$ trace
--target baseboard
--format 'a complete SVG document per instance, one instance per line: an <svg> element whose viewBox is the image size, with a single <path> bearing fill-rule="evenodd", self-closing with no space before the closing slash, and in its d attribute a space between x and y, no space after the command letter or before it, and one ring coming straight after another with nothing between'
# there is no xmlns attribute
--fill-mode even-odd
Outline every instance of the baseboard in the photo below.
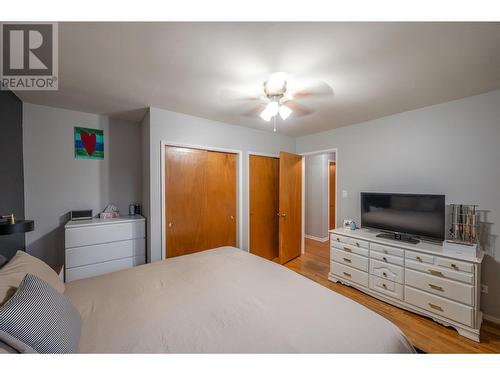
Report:
<svg viewBox="0 0 500 375"><path fill-rule="evenodd" d="M310 235L307 235L306 233L305 238L306 238L317 241L322 242L326 242L330 239L329 238L328 236L323 238L318 237Z"/></svg>
<svg viewBox="0 0 500 375"><path fill-rule="evenodd" d="M499 325L500 325L500 318L494 316L488 315L483 313L483 319L496 324Z"/></svg>

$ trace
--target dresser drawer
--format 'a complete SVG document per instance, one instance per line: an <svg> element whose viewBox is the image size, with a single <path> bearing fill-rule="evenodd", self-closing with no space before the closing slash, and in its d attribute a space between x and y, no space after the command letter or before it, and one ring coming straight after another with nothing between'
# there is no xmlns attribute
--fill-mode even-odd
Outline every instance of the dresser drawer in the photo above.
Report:
<svg viewBox="0 0 500 375"><path fill-rule="evenodd" d="M333 248L331 251L331 260L332 260L338 263L344 264L349 266L363 271L368 272L368 258L341 250Z"/></svg>
<svg viewBox="0 0 500 375"><path fill-rule="evenodd" d="M139 222L130 222L114 224L110 224L70 228L66 230L66 239L65 237L66 248L78 247L132 239L145 237L145 221Z"/></svg>
<svg viewBox="0 0 500 375"><path fill-rule="evenodd" d="M474 271L474 265L471 263L462 262L453 260L454 259L441 258L437 257L437 265L457 271L471 273L475 272Z"/></svg>
<svg viewBox="0 0 500 375"><path fill-rule="evenodd" d="M336 276L338 276L346 280L348 280L363 286L368 287L368 273L358 270L348 266L331 261L330 263L331 269L331 273Z"/></svg>
<svg viewBox="0 0 500 375"><path fill-rule="evenodd" d="M411 260L421 263L434 264L434 258L433 256L421 253L417 253L409 251L406 251L405 258Z"/></svg>
<svg viewBox="0 0 500 375"><path fill-rule="evenodd" d="M367 241L362 240L350 237L342 236L335 234L332 233L330 237L331 241L333 242L342 243L354 246L355 247L368 249L369 247L369 242Z"/></svg>
<svg viewBox="0 0 500 375"><path fill-rule="evenodd" d="M403 300L403 287L401 284L386 280L370 274L370 289L389 296L399 300Z"/></svg>
<svg viewBox="0 0 500 375"><path fill-rule="evenodd" d="M406 259L405 262L406 268L412 269L426 273L435 276L458 281L463 282L469 284L473 284L474 280L474 276L473 274L455 271L445 268L427 264L421 263Z"/></svg>
<svg viewBox="0 0 500 375"><path fill-rule="evenodd" d="M375 243L371 243L370 246L370 251L374 251L379 252L383 254L386 254L400 257L404 257L404 250L402 249L397 248L389 246L377 244Z"/></svg>
<svg viewBox="0 0 500 375"><path fill-rule="evenodd" d="M408 285L421 290L466 304L472 306L474 303L474 287L462 283L425 274L408 269L406 269L406 285Z"/></svg>
<svg viewBox="0 0 500 375"><path fill-rule="evenodd" d="M65 278L66 282L92 277L125 269L140 265L145 263L145 259L143 255L139 257L135 257L119 259L95 264L72 268L67 268L65 271Z"/></svg>
<svg viewBox="0 0 500 375"><path fill-rule="evenodd" d="M404 268L394 265L381 262L371 259L370 262L370 274L375 275L383 279L403 284L404 282Z"/></svg>
<svg viewBox="0 0 500 375"><path fill-rule="evenodd" d="M140 256L145 257L145 239L141 238L142 239L137 239L87 246L66 249L65 260L65 264L66 268L71 268L118 259L130 257L136 257Z"/></svg>
<svg viewBox="0 0 500 375"><path fill-rule="evenodd" d="M332 241L331 244L331 248L333 249L337 249L350 253L352 253L368 257L369 251L368 249L360 247L353 246L349 244Z"/></svg>
<svg viewBox="0 0 500 375"><path fill-rule="evenodd" d="M396 256L385 254L375 251L370 250L370 257L371 259L375 259L385 263L396 264L394 265L404 266L404 258L397 256Z"/></svg>
<svg viewBox="0 0 500 375"><path fill-rule="evenodd" d="M421 308L425 310L447 318L467 326L472 326L473 320L473 310L471 307L455 302L415 289L411 287L405 286L405 301L413 305Z"/></svg>

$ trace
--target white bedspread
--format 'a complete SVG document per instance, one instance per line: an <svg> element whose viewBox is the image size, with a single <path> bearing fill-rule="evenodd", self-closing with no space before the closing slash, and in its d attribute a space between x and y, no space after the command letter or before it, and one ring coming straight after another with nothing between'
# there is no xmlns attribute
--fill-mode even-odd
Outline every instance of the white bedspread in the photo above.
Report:
<svg viewBox="0 0 500 375"><path fill-rule="evenodd" d="M75 304L82 316L82 332L79 351L86 353L323 353L411 353L413 349L401 331L389 321L361 305L326 288L284 267L232 247L225 247L185 256L179 257L93 278L66 283L65 295Z"/></svg>

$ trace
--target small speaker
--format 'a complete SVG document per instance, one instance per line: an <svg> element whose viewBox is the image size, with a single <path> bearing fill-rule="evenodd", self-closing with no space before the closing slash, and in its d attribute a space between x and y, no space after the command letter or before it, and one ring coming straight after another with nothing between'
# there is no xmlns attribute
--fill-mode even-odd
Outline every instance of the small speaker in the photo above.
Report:
<svg viewBox="0 0 500 375"><path fill-rule="evenodd" d="M70 220L88 220L93 218L93 214L92 210L78 210L76 211L70 211Z"/></svg>

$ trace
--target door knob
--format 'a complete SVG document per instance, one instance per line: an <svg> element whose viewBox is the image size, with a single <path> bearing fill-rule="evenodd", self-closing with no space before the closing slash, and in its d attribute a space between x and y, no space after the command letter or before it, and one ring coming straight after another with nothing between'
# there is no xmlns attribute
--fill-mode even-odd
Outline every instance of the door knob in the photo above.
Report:
<svg viewBox="0 0 500 375"><path fill-rule="evenodd" d="M168 225L169 228L172 228L173 227L173 223L171 222L169 222Z"/></svg>
<svg viewBox="0 0 500 375"><path fill-rule="evenodd" d="M284 213L281 214L282 217L286 217L286 214Z"/></svg>
<svg viewBox="0 0 500 375"><path fill-rule="evenodd" d="M231 220L234 220L234 216L232 215L230 216Z"/></svg>

